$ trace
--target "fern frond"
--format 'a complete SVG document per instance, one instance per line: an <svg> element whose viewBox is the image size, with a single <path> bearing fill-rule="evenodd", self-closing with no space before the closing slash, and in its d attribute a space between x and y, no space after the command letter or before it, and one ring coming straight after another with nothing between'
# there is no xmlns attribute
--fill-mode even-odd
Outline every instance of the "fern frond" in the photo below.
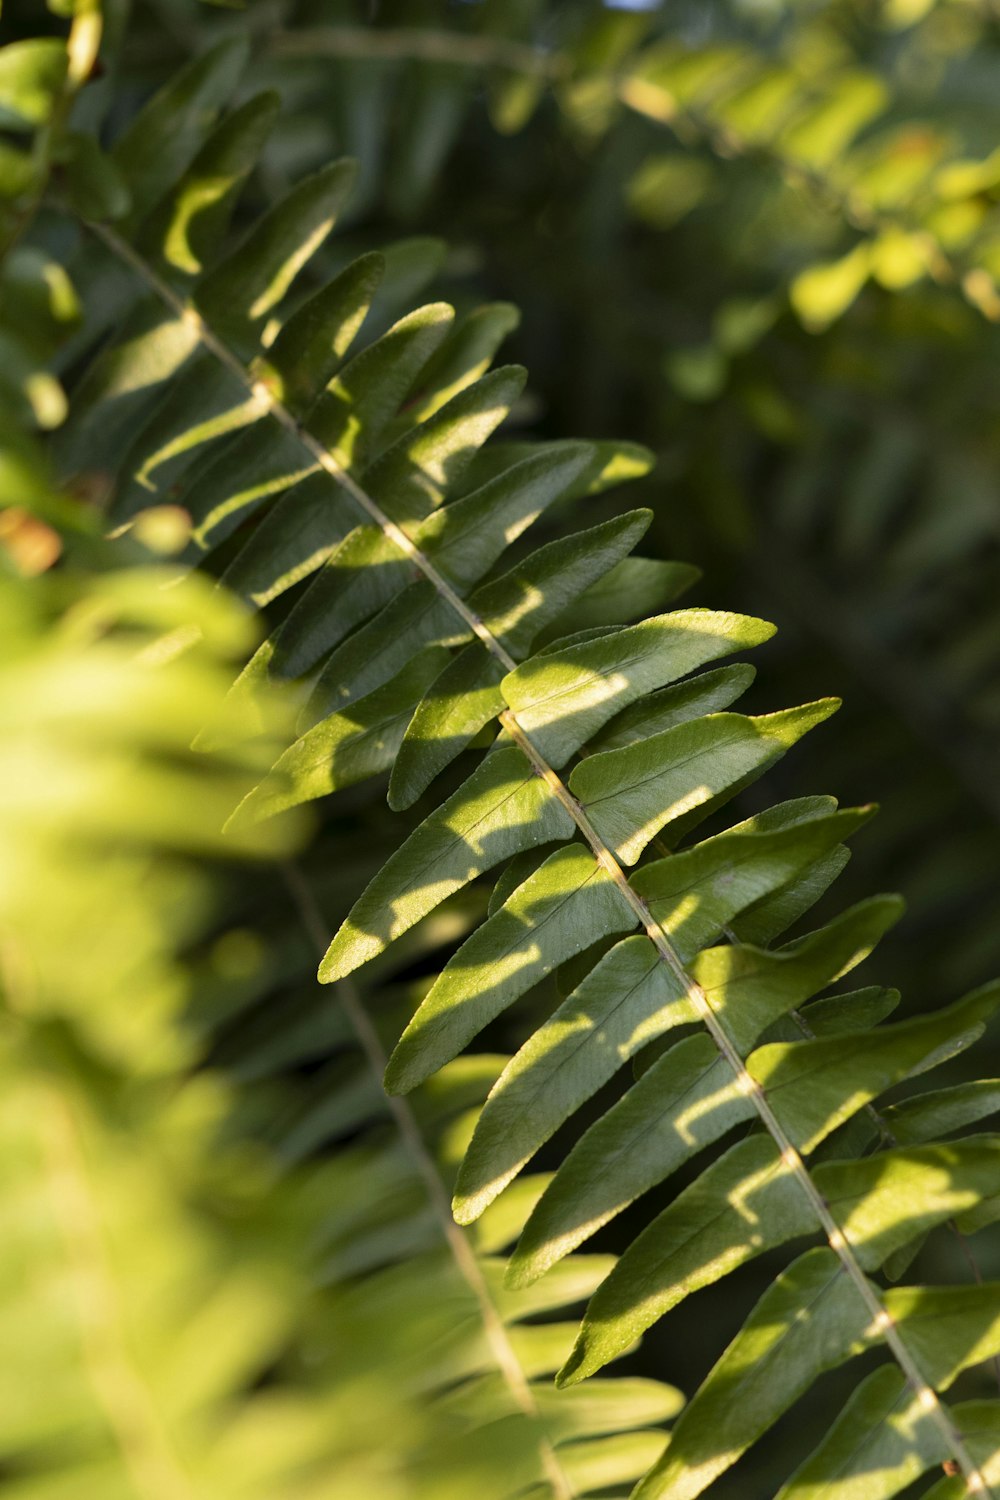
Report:
<svg viewBox="0 0 1000 1500"><path fill-rule="evenodd" d="M868 817L818 798L780 806L695 843L688 836L837 708L832 699L757 717L728 711L748 674L703 666L769 638L767 622L703 609L656 614L636 624L626 559L649 519L642 511L547 542L497 575L503 553L549 505L569 505L645 459L577 445L475 457L517 398L525 377L517 368L482 373L483 344L449 345L450 311L437 303L398 322L346 364L313 357L310 330L330 342L329 307L355 331L369 298L370 261L323 304L296 304L293 282L332 225L350 173L336 164L293 191L235 251L184 284L161 272L125 226L90 225L96 239L137 277L139 303L127 339L100 355L67 453L85 453L108 405L117 421L147 421L157 454L186 460L175 495L196 522L190 559L238 570L243 523L270 502L290 528L269 577L266 547L254 553L255 588L275 600L284 581L316 575L279 619L244 683L282 676L300 683L301 736L234 821L233 828L392 767L391 799L408 806L491 726L496 735L476 766L409 835L362 894L326 950L319 977L341 983L489 869L517 860L491 915L430 990L389 1063L389 1083L400 1090L442 1076L468 1040L545 973L567 964L574 980L563 1003L500 1068L461 1157L453 1209L464 1224L486 1215L536 1152L635 1056L639 1074L583 1135L553 1177L520 1192L508 1224L526 1220L503 1291L500 1266L468 1266L485 1325L592 1297L578 1340L559 1372L563 1385L594 1371L687 1295L774 1246L819 1238L773 1285L680 1420L661 1458L662 1435L629 1434L562 1460L547 1437L548 1484L558 1496L640 1479L641 1500L700 1494L826 1370L873 1346L891 1358L860 1389L787 1490L802 1495L834 1481L849 1496L876 1463L879 1495L891 1495L939 1461L957 1465L968 1490L988 1493L997 1458L983 1440L994 1413L942 1399L958 1370L1000 1348L994 1288L889 1292L874 1278L888 1261L948 1219L980 1226L993 1216L999 1141L992 1134L853 1153L842 1130L888 1087L971 1044L1000 1001L993 986L923 1020L880 1026L885 996L828 997L827 1034L790 1041L765 1035L862 961L900 910L891 897L860 904L805 937L767 947L813 906L839 870L842 840ZM724 1145L614 1264L567 1252L705 1147ZM220 371L210 424L193 423L167 383L207 356ZM413 1112L394 1097L389 1107L435 1204L442 1193ZM722 1422L734 1377L772 1351L781 1375ZM510 1398L533 1419L539 1406L505 1335L494 1351ZM344 1092L343 1123L363 1124L386 1105L366 1082ZM369 1066L383 1062L383 1047L362 1005L341 990ZM597 625L570 621L569 605L603 579ZM290 393L280 353L284 331L308 386ZM921 1298L946 1310L929 1354ZM468 1265L468 1241L450 1223L445 1232L456 1266ZM969 1306L990 1330L969 1341ZM668 597L684 576L670 571L656 582ZM667 1033L683 1025L701 1031L670 1046ZM139 442L128 461L149 476ZM726 1145L729 1130L750 1124L746 1138Z"/></svg>

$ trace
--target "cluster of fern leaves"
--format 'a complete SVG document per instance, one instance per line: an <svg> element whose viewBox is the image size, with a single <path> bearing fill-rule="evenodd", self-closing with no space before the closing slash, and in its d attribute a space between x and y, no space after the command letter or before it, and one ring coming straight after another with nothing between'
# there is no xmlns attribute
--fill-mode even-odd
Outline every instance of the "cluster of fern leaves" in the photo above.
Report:
<svg viewBox="0 0 1000 1500"><path fill-rule="evenodd" d="M86 135L61 140L59 114L80 52L34 79L34 98L51 98L52 178L19 189L40 222L19 247L21 280L80 289L62 360L68 399L46 450L63 486L98 497L120 549L184 524L169 576L116 574L143 597L141 644L127 598L95 616L126 628L108 663L121 702L152 682L139 744L159 769L128 781L116 816L64 835L86 858L133 835L151 849L187 848L285 857L301 835L298 809L334 794L343 829L264 886L214 877L212 902L240 914L242 938L219 961L243 979L203 1015L168 992L160 1002L189 1043L164 1070L193 1099L164 1175L204 1217L182 1274L199 1316L178 1302L172 1266L152 1333L131 1280L122 1338L106 1305L119 1241L145 1245L170 1194L132 1197L120 1125L162 1130L170 1099L141 1099L142 1049L104 1055L128 1017L129 975L115 977L116 1006L90 1037L89 997L71 989L69 1062L30 994L12 1008L29 1040L26 1076L72 1078L70 1118L87 1120L97 1065L116 1074L115 1107L75 1136L55 1104L47 1158L78 1278L103 1290L73 1321L101 1419L82 1422L70 1396L49 1430L35 1412L6 1441L24 1500L92 1482L111 1494L573 1497L588 1494L678 1500L705 1492L826 1373L859 1358L864 1374L780 1496L883 1500L925 1476L933 1499L1000 1492L1000 1403L948 1393L964 1372L1000 1353L1000 1285L906 1282L928 1234L973 1234L1000 1216L1000 1137L975 1129L1000 1106L995 1079L880 1097L971 1047L1000 1003L996 984L914 1020L892 1021L895 991L840 986L901 912L895 897L875 897L808 928L871 808L842 809L828 796L790 800L727 826L725 807L838 706L830 698L757 716L733 710L754 670L722 659L765 643L774 627L754 617L672 605L695 571L636 554L650 511L595 512L592 498L649 466L630 444L490 440L523 392L524 370L490 365L516 317L511 307L410 306L437 263L423 240L340 263L326 242L352 190L353 164L338 160L303 180L238 235L229 226L279 107L271 94L238 97L244 49L227 42L185 68L104 151ZM670 1385L599 1373L686 1297L773 1251L774 1278L686 1406ZM222 697L182 678L234 605L257 617L261 640ZM219 1329L242 1323L239 1274L261 1265L295 1283L272 1312L254 1295L254 1329L192 1379ZM215 1149L245 1168L256 1208L208 1211ZM390 810L362 835L353 787L386 776ZM28 954L45 954L45 913L3 910ZM174 759L184 761L183 825L156 817ZM628 1240L619 1256L580 1249L627 1210ZM287 954L266 1004L267 963L240 964L248 940ZM517 1051L466 1051L505 1014ZM102 1165L109 1208L88 1208L86 1154ZM350 909L335 934L326 926L328 884L350 891ZM38 743L59 741L60 721L27 715ZM39 467L40 513L57 519L57 492ZM82 700L70 720L92 777ZM586 1301L582 1322L538 1321ZM178 950L199 930L192 915L173 935ZM474 882L497 876L484 914ZM189 1323L190 1348L174 1348L178 1317ZM218 1080L222 1103L200 1098L205 1078ZM15 461L35 475L30 441ZM229 845L214 835L225 802Z"/></svg>
<svg viewBox="0 0 1000 1500"><path fill-rule="evenodd" d="M891 939L892 968L918 996L980 981L1000 968L1000 946L987 884L996 865L997 590L995 426L985 397L998 353L1000 186L997 29L992 9L977 3L827 0L814 4L673 0L633 9L574 0L461 4L393 0L370 21L342 0L287 1L278 26L253 6L245 19L257 26L254 77L282 91L281 164L304 173L329 154L359 156L358 203L364 218L448 236L484 263L482 278L529 311L517 340L549 431L636 435L666 456L662 483L678 482L674 504L659 506L648 543L706 563L718 599L783 621L780 691L808 693L820 652L848 708L809 759L816 772L786 773L794 789L831 784L893 803L855 855L853 893L905 881L913 915L907 942Z"/></svg>

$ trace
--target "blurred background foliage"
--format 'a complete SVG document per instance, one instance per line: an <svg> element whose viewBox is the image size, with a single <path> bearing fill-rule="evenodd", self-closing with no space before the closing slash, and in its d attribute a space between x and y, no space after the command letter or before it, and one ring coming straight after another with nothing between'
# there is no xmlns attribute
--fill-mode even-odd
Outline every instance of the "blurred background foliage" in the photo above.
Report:
<svg viewBox="0 0 1000 1500"><path fill-rule="evenodd" d="M346 152L362 167L342 230L318 255L320 277L391 239L399 304L427 286L463 309L504 298L523 311L505 349L531 371L508 436L626 438L650 445L658 464L631 492L656 513L646 551L702 568L696 600L776 620L752 708L839 692L845 711L767 779L766 800L820 790L884 806L855 849L843 897L901 887L910 910L865 975L902 986L909 1014L1000 971L1000 798L996 746L1000 715L1000 411L1000 10L989 0L669 0L659 5L523 0L351 4L344 0L106 0L99 62L87 51L89 6L4 0L2 42L52 35L50 82L25 91L0 52L0 228L0 470L3 660L0 670L0 959L6 1003L0 1132L5 1220L0 1475L18 1500L97 1496L491 1496L499 1452L535 1484L540 1447L521 1413L498 1418L474 1291L445 1252L429 1161L453 1164L503 1051L426 1088L416 1107L427 1152L416 1158L371 1080L371 1046L390 1039L485 891L453 903L373 969L369 1052L314 980L316 934L304 930L282 862L300 849L316 904L335 923L398 834L376 788L340 794L319 821L224 842L215 832L267 757L267 741L204 760L188 748L248 646L246 619L196 579L163 588L179 520L164 506L112 546L102 540L100 475L67 492L49 455L97 318L114 321L117 290L85 256L67 276L68 231L37 202L71 156L97 196L116 189L87 158L87 136L117 133L176 67L235 33L252 44L238 99L273 86L283 109L238 212L249 218L305 172ZM686 1311L624 1366L692 1389L705 1364L691 1342L702 1319L735 1328L726 1293ZM503 1310L533 1376L551 1372L569 1335L558 1315L590 1291L583 1282L553 1290L551 1304ZM603 1494L632 1476L599 1473L600 1413L590 1408L566 1428ZM766 1452L741 1471L733 1493L770 1493ZM653 1426L671 1414L673 1397L644 1386L634 1396ZM487 1410L493 1446L457 1440ZM428 1398L461 1379L482 1404ZM170 643L195 621L202 645L179 655ZM809 1448L809 1414L778 1438ZM481 1253L504 1247L503 1225L482 1230Z"/></svg>

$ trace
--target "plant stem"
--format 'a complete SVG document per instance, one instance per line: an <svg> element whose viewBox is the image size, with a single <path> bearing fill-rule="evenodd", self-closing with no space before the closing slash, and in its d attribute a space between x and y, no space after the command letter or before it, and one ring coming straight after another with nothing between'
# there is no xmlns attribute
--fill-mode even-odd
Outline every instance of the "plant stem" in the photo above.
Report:
<svg viewBox="0 0 1000 1500"><path fill-rule="evenodd" d="M530 76L553 79L568 71L567 61L562 55L503 37L415 28L371 28L351 26L326 26L271 34L270 50L279 57L318 57L358 59L417 60L477 68L499 67Z"/></svg>

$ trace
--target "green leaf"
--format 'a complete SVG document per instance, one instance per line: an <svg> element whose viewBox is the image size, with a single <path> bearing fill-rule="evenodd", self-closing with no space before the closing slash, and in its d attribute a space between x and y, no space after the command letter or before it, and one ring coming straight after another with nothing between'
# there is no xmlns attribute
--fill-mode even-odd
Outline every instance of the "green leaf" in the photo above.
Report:
<svg viewBox="0 0 1000 1500"><path fill-rule="evenodd" d="M29 194L43 185L42 165L33 151L16 147L8 140L0 140L0 200L13 200Z"/></svg>
<svg viewBox="0 0 1000 1500"><path fill-rule="evenodd" d="M637 1479L658 1459L664 1447L664 1435L660 1430L621 1434L615 1438L568 1444L560 1454L560 1462L577 1494L583 1495L607 1490L608 1486ZM539 1500L533 1494L528 1500Z"/></svg>
<svg viewBox="0 0 1000 1500"><path fill-rule="evenodd" d="M300 727L304 728L371 691L403 668L418 648L430 644L455 645L468 638L469 630L429 581L422 579L405 588L376 615L339 645L327 659L315 682L312 693L301 717Z"/></svg>
<svg viewBox="0 0 1000 1500"><path fill-rule="evenodd" d="M398 594L413 573L413 565L390 539L371 526L358 528L335 551L288 616L260 651L248 671L250 678L258 677L266 665L272 675L293 676L304 674L355 627L363 623ZM530 520L575 472L587 453L561 454L559 463L543 465L541 477L529 474L505 494L474 495L439 513L418 530L415 541L439 563L447 563L450 540L462 541L471 527L477 536L455 581L462 588L486 570L505 546L505 533ZM417 465L416 485L425 488L430 465L449 465L458 450L470 449L483 439L481 412L489 411L488 424L501 409L509 383L487 377L441 412L441 431L423 432L405 449L404 463ZM396 463L389 475L379 474L372 498L400 503L408 480ZM443 558L427 540L439 542Z"/></svg>
<svg viewBox="0 0 1000 1500"><path fill-rule="evenodd" d="M868 955L886 930L900 918L903 904L896 897L879 897L857 904L820 929L772 951L732 943L702 951L690 968L737 1049L744 1055L772 1021L850 971ZM837 1045L833 1043L802 1043L806 1046Z"/></svg>
<svg viewBox="0 0 1000 1500"><path fill-rule="evenodd" d="M774 626L751 618L696 609L659 616L605 637L529 660L507 676L502 685L505 699L540 752L552 766L559 767L616 713L645 694L728 652L761 643L773 634ZM600 773L593 772L589 782L595 782Z"/></svg>
<svg viewBox="0 0 1000 1500"><path fill-rule="evenodd" d="M977 1122L1000 1110L1000 1079L971 1080L952 1087L925 1093L886 1108L882 1112L888 1129L900 1144L918 1144L943 1137Z"/></svg>
<svg viewBox="0 0 1000 1500"><path fill-rule="evenodd" d="M532 1394L543 1426L551 1441L560 1445L572 1438L622 1432L667 1420L675 1416L683 1404L683 1396L675 1388L650 1379L621 1377L613 1380L596 1380L571 1391L559 1392L549 1384L538 1384L532 1388ZM499 1374L491 1374L456 1391L445 1403L447 1410L470 1430L518 1410L509 1386Z"/></svg>
<svg viewBox="0 0 1000 1500"><path fill-rule="evenodd" d="M568 630L580 630L598 626L618 624L649 615L661 610L689 589L701 576L700 570L691 565L641 557L627 558L600 581L591 587L568 612L564 624Z"/></svg>
<svg viewBox="0 0 1000 1500"><path fill-rule="evenodd" d="M267 380L277 385L276 395L295 413L302 415L333 377L364 323L385 271L385 257L376 251L361 256L350 264L332 281L306 301L283 325L261 361Z"/></svg>
<svg viewBox="0 0 1000 1500"><path fill-rule="evenodd" d="M7 334L40 351L57 349L67 335L80 325L83 313L78 294L64 267L48 253L22 243L9 251L0 272L0 293L3 297L4 329Z"/></svg>
<svg viewBox="0 0 1000 1500"><path fill-rule="evenodd" d="M795 1145L804 1152L811 1152L822 1139L871 1099L914 1072L923 1071L959 1038L972 1033L978 1036L1000 1002L1000 985L987 986L949 1007L915 1019L850 1037L774 1044L761 1047L748 1058L748 1070L764 1088L777 1117Z"/></svg>
<svg viewBox="0 0 1000 1500"><path fill-rule="evenodd" d="M304 675L355 629L397 596L413 578L413 565L400 550L377 526L359 525L345 537L271 636L263 643L242 676L251 683L265 675L288 678Z"/></svg>
<svg viewBox="0 0 1000 1500"><path fill-rule="evenodd" d="M442 501L446 490L477 448L503 418L522 383L524 374L517 368L493 372L456 397L412 436L403 437L361 476L367 494L399 523L427 518ZM401 400L413 372L442 333L441 308L431 308L398 326L347 367L309 417L308 426L344 465L352 458L359 434L363 434L368 448L390 408L386 402L387 386ZM198 533L204 541L210 529L215 540L226 532L246 506L309 475L317 466L311 455L290 437L265 434L259 443L251 444L241 465L234 466L227 452L194 493L185 498L196 517L211 507ZM296 622L309 617L314 625L325 617L327 590L339 582L321 577L311 587L319 591L297 607ZM368 377L380 371L387 356L392 358L395 384L370 385ZM323 471L315 477L328 497L332 485L329 476ZM227 497L216 471L225 466ZM290 621L286 623L286 635L298 627ZM381 347L390 341L394 354Z"/></svg>
<svg viewBox="0 0 1000 1500"><path fill-rule="evenodd" d="M164 316L157 306L141 305L127 318L120 338L102 350L89 366L75 392L74 406L60 436L60 459L69 471L91 464L98 467L106 461L105 455L125 449L157 398L167 387L167 382L178 376L198 346L197 332L186 319ZM200 382L208 410L228 410L245 404L246 393L220 371L210 381ZM188 399L174 396L175 387L168 391L167 400Z"/></svg>
<svg viewBox="0 0 1000 1500"><path fill-rule="evenodd" d="M537 550L511 572L471 593L469 607L510 650L525 649L533 635L560 612L575 584L599 575L612 559L627 551L648 523L648 512L631 514ZM385 680L404 664L413 648L433 641L459 646L472 633L427 581L414 584L332 654L317 681L308 711L317 719Z"/></svg>
<svg viewBox="0 0 1000 1500"><path fill-rule="evenodd" d="M536 870L547 857L544 850L534 849L515 856L504 869L499 876L488 901L487 916L493 916L520 885Z"/></svg>
<svg viewBox="0 0 1000 1500"><path fill-rule="evenodd" d="M242 244L215 266L198 283L194 294L195 302L218 336L240 356L251 359L258 351L260 334L267 318L279 305L298 273L328 236L351 190L356 174L354 162L336 161L299 182L272 210L251 229Z"/></svg>
<svg viewBox="0 0 1000 1500"><path fill-rule="evenodd" d="M258 507L266 498L298 485L294 498L300 503L308 499L307 487L313 475L328 509L336 496L336 480L319 467L313 455L297 437L262 417L260 400L244 401L245 418L232 426L255 422L250 431L224 447L179 498L197 521L196 540L205 548L219 544L244 518L246 510ZM287 323L264 359L258 360L252 368L255 375L289 402L292 412L304 409L333 373L366 314L379 274L376 258L370 257L353 265L318 298L313 298ZM185 455L194 443L216 434L208 426L183 429L167 452ZM360 519L361 509L352 501L354 520Z"/></svg>
<svg viewBox="0 0 1000 1500"><path fill-rule="evenodd" d="M255 165L277 119L281 99L270 91L255 96L230 114L213 130L185 172L170 188L142 226L135 245L160 270L173 277L188 278L199 275L222 242L241 187Z"/></svg>
<svg viewBox="0 0 1000 1500"><path fill-rule="evenodd" d="M245 520L247 512L257 508L271 495L286 489L316 471L316 465L302 444L288 432L256 427L225 446L212 463L197 476L191 489L182 492L179 501L196 522L193 534L194 543L204 552L215 548ZM260 406L250 401L245 406L246 419L232 424L240 427L260 416Z"/></svg>
<svg viewBox="0 0 1000 1500"><path fill-rule="evenodd" d="M395 810L402 810L413 805L439 773L467 747L478 732L504 709L504 700L499 685L505 673L505 666L476 639L458 652L445 667L416 708L403 738L390 780L389 805Z"/></svg>
<svg viewBox="0 0 1000 1500"><path fill-rule="evenodd" d="M67 52L65 44L57 38L42 37L12 42L0 48L0 128L11 131L31 131L47 123L64 86L67 68Z"/></svg>
<svg viewBox="0 0 1000 1500"><path fill-rule="evenodd" d="M62 139L59 152L64 159L65 184L68 202L76 215L93 223L124 218L131 207L131 197L124 179L111 157L91 136L75 132L67 132Z"/></svg>
<svg viewBox="0 0 1000 1500"><path fill-rule="evenodd" d="M677 854L642 867L629 880L684 961L692 960L706 944L715 940L747 907L751 908L785 886L826 851L850 835L870 818L870 809L837 811L833 800L817 799L819 806L805 799L778 806Z"/></svg>
<svg viewBox="0 0 1000 1500"><path fill-rule="evenodd" d="M481 1265L493 1300L503 1321L509 1324L585 1302L602 1283L615 1263L613 1255L578 1255L562 1263L544 1282L527 1289L511 1290L504 1283L504 1260L492 1257L482 1257Z"/></svg>
<svg viewBox="0 0 1000 1500"><path fill-rule="evenodd" d="M764 945L772 941L801 918L820 900L849 862L850 852L842 845L823 855L787 885L761 901L734 920L733 933L739 940ZM877 810L874 806L869 806L869 817Z"/></svg>
<svg viewBox="0 0 1000 1500"><path fill-rule="evenodd" d="M453 1207L460 1224L473 1221L569 1115L617 1071L642 1045L672 1028L698 1019L694 1002L678 978L663 964L648 937L635 935L617 944L511 1060L486 1103L459 1173Z"/></svg>
<svg viewBox="0 0 1000 1500"><path fill-rule="evenodd" d="M508 1248L517 1238L527 1217L551 1178L551 1173L525 1174L482 1215L476 1224L471 1236L478 1253L493 1254Z"/></svg>
<svg viewBox="0 0 1000 1500"><path fill-rule="evenodd" d="M754 1113L751 1101L737 1090L731 1071L708 1035L698 1035L675 1044L574 1144L528 1221L510 1263L509 1278L512 1285L528 1285L643 1193L672 1174L685 1161Z"/></svg>
<svg viewBox="0 0 1000 1500"><path fill-rule="evenodd" d="M896 1148L858 1162L824 1163L814 1169L813 1176L865 1269L875 1271L893 1251L930 1228L967 1210L994 1189L1000 1154L1000 1137L982 1135L948 1144Z"/></svg>
<svg viewBox="0 0 1000 1500"><path fill-rule="evenodd" d="M127 182L133 200L128 222L134 225L165 194L201 144L218 111L233 93L245 65L250 45L245 37L224 41L184 67L147 103L116 143L111 157Z"/></svg>
<svg viewBox="0 0 1000 1500"><path fill-rule="evenodd" d="M830 699L780 713L752 718L734 714L719 714L679 726L638 743L587 758L570 776L570 788L583 803L592 824L619 859L633 865L647 844L667 823L732 788L750 772L779 758L792 743L824 720L839 706L838 700ZM571 743L569 734L562 730L561 743ZM585 714L577 709L573 717L582 720Z"/></svg>
<svg viewBox="0 0 1000 1500"><path fill-rule="evenodd" d="M969 1401L951 1409L951 1413L971 1455L978 1465L984 1482L994 1491L1000 1484L1000 1407L996 1402ZM942 1479L925 1493L924 1500L963 1500L969 1493L964 1476Z"/></svg>
<svg viewBox="0 0 1000 1500"><path fill-rule="evenodd" d="M769 1248L818 1229L818 1222L789 1165L769 1137L755 1136L732 1147L654 1219L630 1245L590 1303L575 1350L558 1378L562 1384L583 1379L612 1358L692 1291L709 1284ZM875 1270L893 1249L947 1219L986 1193L1000 1162L1000 1139L982 1137L968 1142L888 1151L858 1162L820 1164L813 1171L813 1180L865 1270Z"/></svg>
<svg viewBox="0 0 1000 1500"><path fill-rule="evenodd" d="M330 477L324 473L303 481L277 500L223 573L223 584L260 609L318 569L358 521L356 503L343 491L339 491Z"/></svg>
<svg viewBox="0 0 1000 1500"><path fill-rule="evenodd" d="M832 1250L821 1248L806 1252L776 1279L707 1377L673 1429L665 1455L638 1487L635 1500L694 1500L777 1421L825 1370L833 1369L864 1348L872 1314Z"/></svg>
<svg viewBox="0 0 1000 1500"><path fill-rule="evenodd" d="M322 797L388 769L416 700L439 670L442 649L431 646L416 654L411 662L392 680L352 704L349 709L321 721L299 739L280 757L269 776L246 797L233 817L258 821L294 806Z"/></svg>
<svg viewBox="0 0 1000 1500"><path fill-rule="evenodd" d="M574 1351L556 1379L560 1385L578 1382L606 1364L690 1293L721 1278L741 1264L773 1246L813 1231L819 1226L793 1174L770 1139L755 1136L732 1147L711 1165L638 1235L590 1301Z"/></svg>
<svg viewBox="0 0 1000 1500"><path fill-rule="evenodd" d="M838 260L816 264L799 273L792 284L789 293L791 304L806 329L814 333L821 333L850 307L867 281L872 267L872 247L867 238Z"/></svg>
<svg viewBox="0 0 1000 1500"><path fill-rule="evenodd" d="M345 467L370 463L384 445L386 431L431 356L445 338L454 320L454 310L446 303L432 303L406 315L351 360L338 375L311 420L310 427Z"/></svg>
<svg viewBox="0 0 1000 1500"><path fill-rule="evenodd" d="M638 444L604 440L589 440L595 454L592 463L564 499L570 501L601 493L611 487L646 474L653 466L655 460L650 450ZM470 467L467 477L470 489L478 487L516 463L535 454L542 445L537 442L500 441L481 451Z"/></svg>
<svg viewBox="0 0 1000 1500"><path fill-rule="evenodd" d="M221 451L226 458L234 451L231 444L224 445L219 441L260 420L261 407L230 374L201 353L190 364L187 379L172 384L128 448L121 469L122 480L114 500L114 516L122 521L151 505L181 498L196 520L199 515L183 485L184 475L200 456L213 473L215 460ZM219 445L206 455L199 455L198 449L211 444Z"/></svg>
<svg viewBox="0 0 1000 1500"><path fill-rule="evenodd" d="M658 1381L636 1377L621 1377L613 1380L596 1380L575 1391L559 1392L550 1385L538 1387L536 1396L543 1422L555 1441L561 1442L571 1435L590 1435L619 1432L664 1422L676 1416L684 1401L682 1393L673 1387Z"/></svg>
<svg viewBox="0 0 1000 1500"><path fill-rule="evenodd" d="M397 240L384 248L385 274L372 312L370 334L373 339L379 337L395 321L412 307L443 268L447 255L447 245L443 239L427 235L419 235Z"/></svg>
<svg viewBox="0 0 1000 1500"><path fill-rule="evenodd" d="M590 449L584 444L557 444L516 465L476 491L428 518L414 539L461 591L477 580L501 554L572 482L589 460ZM500 676L493 658L475 643L460 656L418 710L393 776L389 799L394 807L409 806L437 774L504 705L496 686Z"/></svg>
<svg viewBox="0 0 1000 1500"><path fill-rule="evenodd" d="M883 1303L926 1381L938 1391L946 1390L963 1370L993 1357L1000 1351L1000 1284L933 1287L908 1286L890 1289L883 1294Z"/></svg>
<svg viewBox="0 0 1000 1500"><path fill-rule="evenodd" d="M400 438L365 471L362 482L367 492L397 524L407 529L431 516L454 489L475 452L504 420L522 388L527 374L521 366L508 366L494 370L460 392L415 431ZM325 412L321 414L314 430L325 439L327 419Z"/></svg>
<svg viewBox="0 0 1000 1500"><path fill-rule="evenodd" d="M591 739L588 746L593 753L623 747L691 720L726 709L749 687L755 676L755 669L751 664L738 663L710 671L650 694L625 709Z"/></svg>
<svg viewBox="0 0 1000 1500"><path fill-rule="evenodd" d="M528 1378L552 1375L562 1362L572 1345L576 1329L576 1322L549 1322L551 1323L514 1325L508 1329L508 1338Z"/></svg>
<svg viewBox="0 0 1000 1500"><path fill-rule="evenodd" d="M818 1448L780 1491L776 1500L817 1500L835 1485L837 1494L847 1500L888 1500L914 1482L921 1474L951 1456L940 1430L896 1367L881 1367L859 1385Z"/></svg>
<svg viewBox="0 0 1000 1500"><path fill-rule="evenodd" d="M869 121L882 113L887 105L887 87L880 78L857 69L843 69L827 84L828 94L800 112L782 130L778 138L783 153L814 168L827 167L845 153L856 135Z"/></svg>
<svg viewBox="0 0 1000 1500"><path fill-rule="evenodd" d="M714 1043L704 1035L672 1047L650 1065L623 1098L586 1131L567 1156L529 1222L511 1265L519 1284L538 1275L702 1148L754 1113L748 1099L738 1091L730 1070L717 1054ZM868 902L822 930L773 953L728 945L702 951L691 967L692 983L700 985L721 1023L742 1047L774 1017L807 998L864 955L896 910ZM606 1024L593 1046L604 1043Z"/></svg>
<svg viewBox="0 0 1000 1500"><path fill-rule="evenodd" d="M318 972L322 983L332 982L373 958L435 906L490 867L525 848L551 840L571 837L574 825L551 791L527 766L519 749L493 751L471 777L405 841L363 893L331 944Z"/></svg>
<svg viewBox="0 0 1000 1500"><path fill-rule="evenodd" d="M490 631L515 659L526 655L538 633L556 620L575 597L631 551L648 528L653 513L640 509L542 546L500 578L483 585L470 596L469 604Z"/></svg>
<svg viewBox="0 0 1000 1500"><path fill-rule="evenodd" d="M477 307L458 320L447 338L422 372L418 389L397 420L400 430L421 424L456 394L484 374L504 339L519 325L520 315L517 308L505 301Z"/></svg>
<svg viewBox="0 0 1000 1500"><path fill-rule="evenodd" d="M225 574L226 582L261 606L319 568L360 518L358 507L325 471L319 471L298 483L280 498ZM439 304L424 308L397 323L384 337L356 356L337 377L335 405L326 410L335 442L346 443L350 452L340 450L334 455L346 462L363 435L365 445L374 445L435 348L445 336L453 316L450 306ZM374 272L370 257L363 257L289 320L275 342L282 365L278 378L285 382L300 343L320 350L326 318L337 311L334 290L349 275L362 279L362 266ZM279 490L282 467L272 462L261 496ZM218 492L219 476L213 475L206 486L210 506ZM290 476L302 462L301 449L292 454L286 474ZM246 482L253 488L260 485L256 465L250 464ZM346 331L362 309L358 305L342 328ZM318 320L314 345L311 325L314 317ZM389 254L382 257L388 277ZM287 330L288 345L281 344Z"/></svg>
<svg viewBox="0 0 1000 1500"><path fill-rule="evenodd" d="M524 655L537 634L562 613L568 602L633 546L648 523L648 512L636 512L542 547L508 573L475 591L468 603L512 655ZM415 712L413 723L407 731L390 786L390 806L409 807L431 782L506 705L499 684L504 675L503 668L479 641L473 641L456 657Z"/></svg>
<svg viewBox="0 0 1000 1500"><path fill-rule="evenodd" d="M589 445L569 442L555 444L508 470L480 488L430 515L414 535L414 541L457 588L463 590L479 580L500 556L568 488L590 462L593 453Z"/></svg>
<svg viewBox="0 0 1000 1500"><path fill-rule="evenodd" d="M859 990L815 1000L805 1007L802 1013L811 1031L817 1036L837 1036L870 1030L897 1008L900 1000L899 991L878 986L870 986Z"/></svg>
<svg viewBox="0 0 1000 1500"><path fill-rule="evenodd" d="M566 958L599 937L633 928L637 921L606 870L580 845L571 845L552 854L462 946L445 967L404 1032L391 1057L384 1082L391 1093L406 1092L454 1056L498 1014Z"/></svg>

